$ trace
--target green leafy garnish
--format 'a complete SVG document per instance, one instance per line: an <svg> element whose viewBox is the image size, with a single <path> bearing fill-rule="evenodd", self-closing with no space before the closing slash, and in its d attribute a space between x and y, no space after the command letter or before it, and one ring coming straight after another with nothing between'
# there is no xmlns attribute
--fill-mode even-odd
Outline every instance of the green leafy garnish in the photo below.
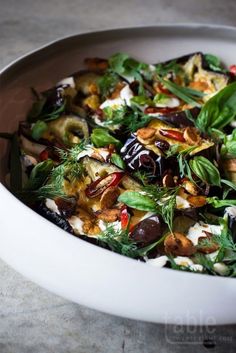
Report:
<svg viewBox="0 0 236 353"><path fill-rule="evenodd" d="M47 99L43 97L34 103L29 113L27 118L28 122L33 123L39 121L37 120L42 120L47 122L58 119L65 110L66 104L66 100L58 107L54 108L53 110L48 108L46 105Z"/></svg>
<svg viewBox="0 0 236 353"><path fill-rule="evenodd" d="M100 94L101 94L103 98L105 98L110 95L118 83L119 82L119 78L117 74L112 72L107 71L102 77L98 79L97 83L99 87Z"/></svg>
<svg viewBox="0 0 236 353"><path fill-rule="evenodd" d="M102 147L110 145L108 144L113 144L118 147L120 147L122 146L120 141L115 138L111 135L110 135L109 131L103 128L94 128L91 135L91 142L97 147Z"/></svg>
<svg viewBox="0 0 236 353"><path fill-rule="evenodd" d="M155 69L157 74L161 76L165 76L169 73L171 72L175 74L176 75L180 75L184 72L181 66L177 62L176 64L176 60L173 60L167 63L160 63L155 65Z"/></svg>
<svg viewBox="0 0 236 353"><path fill-rule="evenodd" d="M161 215L164 221L168 226L171 232L172 231L174 211L176 204L176 195L178 191L178 188L171 188L159 187L155 185L148 185L143 188L143 193L132 191L127 191L120 195L118 201L122 202L128 206L139 210L144 211L153 212Z"/></svg>
<svg viewBox="0 0 236 353"><path fill-rule="evenodd" d="M121 169L125 169L126 166L124 162L120 156L120 155L116 153L112 153L110 160L111 162L112 163Z"/></svg>
<svg viewBox="0 0 236 353"><path fill-rule="evenodd" d="M86 141L82 141L80 144L76 145L70 149L66 151L58 149L57 150L60 156L61 162L58 166L54 167L51 172L45 185L41 186L36 192L36 197L40 199L60 197L67 198L67 197L64 191L64 181L66 180L72 182L77 179L83 176L84 172L84 168L82 162L78 160L78 156L86 147Z"/></svg>
<svg viewBox="0 0 236 353"><path fill-rule="evenodd" d="M197 156L190 160L189 164L191 169L196 176L205 183L211 185L221 186L221 181L220 174L217 168L206 158L202 156Z"/></svg>
<svg viewBox="0 0 236 353"><path fill-rule="evenodd" d="M227 86L216 94L206 102L196 120L196 125L201 131L211 133L211 129L215 128L216 129L221 129L223 128L236 118L236 81Z"/></svg>
<svg viewBox="0 0 236 353"><path fill-rule="evenodd" d="M226 72L226 71L223 67L220 60L217 56L210 54L205 54L204 57L206 60L209 66L209 68L213 70L214 71Z"/></svg>
<svg viewBox="0 0 236 353"><path fill-rule="evenodd" d="M126 76L131 77L136 80L139 81L139 94L142 95L145 91L143 85L143 78L140 72L148 69L148 65L142 62L140 62L130 57L129 56L128 54L124 53L117 53L110 57L108 61L109 65L111 71L121 76Z"/></svg>
<svg viewBox="0 0 236 353"><path fill-rule="evenodd" d="M125 229L117 229L111 224L107 224L105 230L98 236L98 240L100 241L102 245L105 244L113 251L120 254L133 258L136 258L146 256L151 250L164 241L165 235L157 241L142 248L140 248L136 242L130 237L129 232L129 226Z"/></svg>
<svg viewBox="0 0 236 353"><path fill-rule="evenodd" d="M47 131L48 127L46 123L43 121L39 120L33 125L31 134L34 140L35 139L36 141L40 139L45 132Z"/></svg>
<svg viewBox="0 0 236 353"><path fill-rule="evenodd" d="M109 108L110 107L104 109L106 119L104 122L105 125L109 127L110 126L120 126L118 125L124 126L126 132L134 132L138 129L148 124L152 118L151 116L145 114L135 106L132 106L132 108L129 108L125 106L116 110Z"/></svg>
<svg viewBox="0 0 236 353"><path fill-rule="evenodd" d="M47 159L47 160L41 162L35 165L30 174L30 176L25 188L27 190L32 190L30 191L36 190L44 184L49 176L54 166L53 162L51 159Z"/></svg>
<svg viewBox="0 0 236 353"><path fill-rule="evenodd" d="M223 199L225 200L221 200L217 197L216 196L212 197L208 197L207 199L207 203L211 205L215 208L218 208L230 206L236 206L236 200L232 199L233 200Z"/></svg>
<svg viewBox="0 0 236 353"><path fill-rule="evenodd" d="M223 135L224 143L221 148L221 150L220 152L223 157L229 158L236 157L236 130L235 128L232 134L233 135Z"/></svg>
<svg viewBox="0 0 236 353"><path fill-rule="evenodd" d="M193 106L197 106L200 107L201 105L194 99L197 98L202 98L205 94L199 91L186 87L181 86L169 80L162 79L161 77L158 77L159 81L171 92L176 96L181 99L185 102Z"/></svg>
<svg viewBox="0 0 236 353"><path fill-rule="evenodd" d="M149 97L142 95L138 96L135 96L131 98L131 102L134 104L136 104L142 106L146 105L151 106L153 105L153 102Z"/></svg>

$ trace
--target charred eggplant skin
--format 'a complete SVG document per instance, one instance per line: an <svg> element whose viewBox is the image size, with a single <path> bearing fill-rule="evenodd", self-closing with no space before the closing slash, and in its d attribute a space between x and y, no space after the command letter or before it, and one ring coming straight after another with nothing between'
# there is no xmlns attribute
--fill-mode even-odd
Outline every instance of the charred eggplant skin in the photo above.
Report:
<svg viewBox="0 0 236 353"><path fill-rule="evenodd" d="M183 128L189 126L194 126L194 125L193 121L188 118L188 113L189 113L194 121L197 117L200 112L200 108L196 107L195 107L186 112L187 111L170 112L172 113L165 114L158 116L158 119L163 121L177 128Z"/></svg>
<svg viewBox="0 0 236 353"><path fill-rule="evenodd" d="M178 64L182 64L183 65L190 59L194 56L196 55L200 55L201 57L202 64L202 68L207 71L220 73L225 75L230 78L231 77L230 74L226 73L223 71L217 70L217 71L212 69L206 59L205 55L201 52L195 52L193 53L192 53L166 61L161 63L162 64L169 64L169 63L174 61L175 62Z"/></svg>
<svg viewBox="0 0 236 353"><path fill-rule="evenodd" d="M39 214L45 218L61 228L62 229L70 233L70 234L74 234L73 230L68 221L64 218L58 214L48 209L44 204L40 203L41 204L37 205L36 210Z"/></svg>
<svg viewBox="0 0 236 353"><path fill-rule="evenodd" d="M126 142L121 150L121 156L126 164L128 169L131 171L139 171L137 170L144 171L150 173L154 177L161 177L164 173L164 171L168 168L166 164L166 160L162 156L158 156L152 151L147 149L139 142L134 134L131 134L130 138Z"/></svg>

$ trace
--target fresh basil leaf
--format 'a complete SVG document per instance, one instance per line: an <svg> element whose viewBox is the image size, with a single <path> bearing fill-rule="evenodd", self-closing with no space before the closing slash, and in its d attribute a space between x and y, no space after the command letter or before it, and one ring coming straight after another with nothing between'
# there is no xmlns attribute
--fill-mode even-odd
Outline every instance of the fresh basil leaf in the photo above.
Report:
<svg viewBox="0 0 236 353"><path fill-rule="evenodd" d="M125 70L125 66L124 65L125 61L129 58L129 55L125 53L116 53L109 58L108 62L111 69L115 72L120 75L124 74Z"/></svg>
<svg viewBox="0 0 236 353"><path fill-rule="evenodd" d="M212 185L220 186L221 185L221 181L219 172L217 168L206 158L202 156L197 156L190 160L189 164L192 171L197 177L207 184Z"/></svg>
<svg viewBox="0 0 236 353"><path fill-rule="evenodd" d="M223 67L220 60L217 56L210 54L205 54L204 57L206 60L208 65L211 70L216 71L226 72L226 71Z"/></svg>
<svg viewBox="0 0 236 353"><path fill-rule="evenodd" d="M45 132L47 131L48 127L46 123L43 121L39 120L33 125L31 133L32 138L36 140L36 141L40 139L44 133Z"/></svg>
<svg viewBox="0 0 236 353"><path fill-rule="evenodd" d="M118 201L123 203L132 208L138 209L138 210L155 212L156 210L156 205L155 201L146 195L141 194L140 192L130 191L126 191L119 196Z"/></svg>
<svg viewBox="0 0 236 353"><path fill-rule="evenodd" d="M54 165L52 160L48 159L37 164L35 166L32 170L27 184L26 186L26 190L35 190L42 186L48 177L52 170Z"/></svg>
<svg viewBox="0 0 236 353"><path fill-rule="evenodd" d="M210 197L208 198L207 199L207 203L211 205L215 208L225 207L230 206L236 206L236 200L228 200L230 199L221 200L217 197Z"/></svg>
<svg viewBox="0 0 236 353"><path fill-rule="evenodd" d="M227 125L236 118L236 81L227 86L216 94L206 102L206 104L202 107L201 111L196 120L196 125L201 131L205 132L209 132L211 128L217 129L221 129Z"/></svg>
<svg viewBox="0 0 236 353"><path fill-rule="evenodd" d="M112 136L110 134L106 129L102 128L95 128L92 133L91 136L91 140L93 144L97 147L102 147L106 146L110 144L113 144L120 148L122 145L120 141Z"/></svg>
<svg viewBox="0 0 236 353"><path fill-rule="evenodd" d="M136 104L142 106L146 105L151 106L153 105L153 102L149 97L145 96L135 96L131 98L131 102Z"/></svg>
<svg viewBox="0 0 236 353"><path fill-rule="evenodd" d="M234 182L228 181L230 180L221 179L221 182L227 186L224 187L223 198L224 199L225 199L229 193L230 191L235 190L236 192L236 184Z"/></svg>
<svg viewBox="0 0 236 353"><path fill-rule="evenodd" d="M111 163L115 164L118 167L122 169L125 169L125 164L123 160L122 159L119 154L115 153L112 153L111 158Z"/></svg>

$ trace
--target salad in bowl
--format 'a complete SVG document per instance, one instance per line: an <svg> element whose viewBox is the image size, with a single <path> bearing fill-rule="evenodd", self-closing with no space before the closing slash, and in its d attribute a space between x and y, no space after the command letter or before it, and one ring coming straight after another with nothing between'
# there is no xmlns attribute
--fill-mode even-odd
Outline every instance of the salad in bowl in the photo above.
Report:
<svg viewBox="0 0 236 353"><path fill-rule="evenodd" d="M145 262L150 265L213 275L236 277L236 65L227 69L221 65L220 59L210 54L198 52L156 64L148 64L133 58L125 53L117 53L107 59L95 58L85 58L85 69L63 79L47 91L38 92L32 87L32 93L35 99L25 121L20 122L18 131L14 134L0 133L0 137L8 139L11 143L10 170L6 178L10 190L31 208L72 235L120 254Z"/></svg>

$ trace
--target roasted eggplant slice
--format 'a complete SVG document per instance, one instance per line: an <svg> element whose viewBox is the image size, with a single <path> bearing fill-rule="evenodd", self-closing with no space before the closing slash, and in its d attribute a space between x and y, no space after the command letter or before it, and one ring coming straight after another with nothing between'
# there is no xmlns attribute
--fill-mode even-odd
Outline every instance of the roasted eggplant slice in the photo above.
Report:
<svg viewBox="0 0 236 353"><path fill-rule="evenodd" d="M64 115L57 119L48 123L48 131L65 144L70 146L74 144L74 143L78 143L82 141L82 139L88 139L89 135L89 132L87 123L84 119L74 115Z"/></svg>
<svg viewBox="0 0 236 353"><path fill-rule="evenodd" d="M131 134L131 136L126 142L121 150L121 155L123 159L130 171L141 171L145 172L149 174L150 178L158 177L159 178L163 176L164 172L168 167L165 158L163 158L161 154L157 155L151 150L142 145L134 134Z"/></svg>
<svg viewBox="0 0 236 353"><path fill-rule="evenodd" d="M159 114L158 119L163 121L175 127L180 128L186 127L189 126L194 126L194 119L195 121L197 117L200 112L200 110L198 107L194 107L194 108L184 111L186 110L174 112L171 112L167 114L160 115Z"/></svg>

